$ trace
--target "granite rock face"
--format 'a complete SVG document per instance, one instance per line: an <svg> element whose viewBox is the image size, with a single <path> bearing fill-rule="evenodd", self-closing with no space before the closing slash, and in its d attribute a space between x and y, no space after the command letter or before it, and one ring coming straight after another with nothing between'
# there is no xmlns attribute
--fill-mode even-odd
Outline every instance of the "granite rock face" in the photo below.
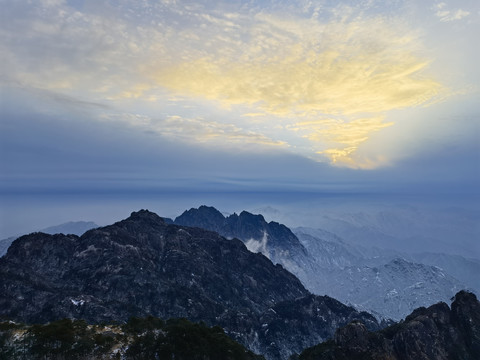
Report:
<svg viewBox="0 0 480 360"><path fill-rule="evenodd" d="M369 332L362 322L355 321L337 330L333 339L306 350L298 357L303 360L374 359L409 360L419 359L432 360L454 359L473 360L480 358L480 303L474 294L461 290L455 297L450 309L447 304L442 302L426 308L418 308L402 322L376 332Z"/></svg>
<svg viewBox="0 0 480 360"><path fill-rule="evenodd" d="M318 275L315 259L311 257L296 235L286 226L273 221L267 222L262 215L243 211L239 214L233 214L226 217L214 207L201 206L186 211L175 219L174 224L203 228L214 231L227 238L237 238L244 242L248 249L255 253L261 253L270 259L273 263L281 265L300 279L307 288L312 291L311 281ZM325 292L315 292L321 295Z"/></svg>
<svg viewBox="0 0 480 360"><path fill-rule="evenodd" d="M141 317L151 315L165 319L183 317L193 321L203 321L209 325L220 325L233 338L257 353L264 354L269 359L285 359L292 354L333 336L336 328L356 319L368 324L371 329L378 329L379 325L371 315L359 312L330 298L311 295L296 277L279 265L275 265L263 255L251 253L239 239L228 240L214 232L203 229L169 224L152 212L142 210L112 225L88 231L80 237L73 235L34 233L15 240L4 257L0 258L0 317L29 323L46 322L63 318L84 319L92 323L122 322L133 316Z"/></svg>
<svg viewBox="0 0 480 360"><path fill-rule="evenodd" d="M281 263L280 259L286 255L295 255L299 252L306 256L306 251L304 247L290 229L283 225L273 221L267 223L262 215L255 215L243 210L239 215L235 214L225 217L216 208L205 206L201 206L197 209L193 208L185 212L175 219L175 224L193 227L198 227L217 232L221 235L228 238L238 238L247 244L247 247L256 247L257 250L275 262Z"/></svg>

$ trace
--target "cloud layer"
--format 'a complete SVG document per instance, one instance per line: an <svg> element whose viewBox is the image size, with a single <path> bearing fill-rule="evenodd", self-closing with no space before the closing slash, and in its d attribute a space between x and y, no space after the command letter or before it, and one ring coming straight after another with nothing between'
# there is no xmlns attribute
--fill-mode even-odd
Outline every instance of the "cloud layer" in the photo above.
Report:
<svg viewBox="0 0 480 360"><path fill-rule="evenodd" d="M430 66L435 58L424 42L421 30L411 24L399 10L378 11L380 2L371 1L367 4L327 6L324 2L295 4L271 1L261 5L241 2L181 3L176 1L128 2L44 0L36 3L21 1L3 3L0 51L2 55L2 79L6 86L49 92L60 99L74 99L77 104L97 103L105 107L92 115L101 121L122 121L169 138L236 151L241 148L289 151L315 160L355 168L373 168L392 163L391 157L380 145L374 154L360 151L367 143L372 150L373 135L397 124L399 117L391 117L392 112L431 105L448 97L450 92ZM444 22L465 18L470 14L465 10L451 10L445 3L437 3L433 8L434 15Z"/></svg>

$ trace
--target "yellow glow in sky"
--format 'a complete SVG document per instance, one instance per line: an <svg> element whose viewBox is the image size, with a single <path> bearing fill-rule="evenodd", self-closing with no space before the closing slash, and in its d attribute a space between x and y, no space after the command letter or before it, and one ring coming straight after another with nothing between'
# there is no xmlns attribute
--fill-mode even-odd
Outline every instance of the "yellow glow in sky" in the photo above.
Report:
<svg viewBox="0 0 480 360"><path fill-rule="evenodd" d="M46 90L79 100L77 103L104 102L111 108L108 119L122 119L135 126L183 141L229 149L232 144L257 145L266 149L283 149L319 161L355 168L375 168L389 163L389 156L381 144L376 149L372 135L398 125L399 118L392 119L391 112L428 105L445 99L451 94L432 68L436 60L422 37L422 32L400 15L370 14L365 10L340 5L331 9L322 17L315 13L308 17L283 11L270 12L266 10L229 7L231 11L224 12L201 5L187 6L173 2L138 5L133 12L142 10L150 21L131 18L127 10L124 17L111 16L107 8L76 9L64 2L45 1L40 11L34 7L13 19L17 33L3 32L4 41L0 48L3 58L3 80L17 86ZM137 114L148 121L136 122ZM360 151L368 146L370 155Z"/></svg>
<svg viewBox="0 0 480 360"><path fill-rule="evenodd" d="M255 41L243 43L241 49L231 56L220 46L215 54L197 58L193 56L169 66L163 66L153 72L153 76L157 84L174 92L214 101L226 108L238 105L246 106L245 117L260 113L270 115L262 120L270 126L290 120L285 127L308 140L313 151L311 157L320 160L326 156L333 164L354 167L373 167L384 164L355 160L355 154L359 146L368 140L371 133L395 124L383 121L389 111L398 109L418 106L435 100L443 86L427 72L429 60L414 53L421 45L411 33L399 32L381 18L374 18L364 22L335 23L314 27L294 21L277 21L269 16L268 22L262 23L261 35L269 40L263 48ZM332 122L321 121L314 123L319 118L326 118L335 116L340 121Z"/></svg>

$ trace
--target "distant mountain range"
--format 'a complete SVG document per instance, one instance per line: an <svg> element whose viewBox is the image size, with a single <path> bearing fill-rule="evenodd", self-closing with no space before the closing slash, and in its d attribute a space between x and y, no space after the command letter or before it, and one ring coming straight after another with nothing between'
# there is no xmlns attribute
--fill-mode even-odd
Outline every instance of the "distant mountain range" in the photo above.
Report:
<svg viewBox="0 0 480 360"><path fill-rule="evenodd" d="M349 244L369 248L376 248L386 250L393 250L404 253L440 253L450 255L460 255L466 258L480 259L480 247L478 241L480 228L479 223L480 213L479 209L446 208L429 206L397 204L393 203L386 205L373 205L365 203L360 207L356 205L327 206L323 208L297 210L293 212L287 212L270 207L264 207L254 211L263 214L266 219L274 220L288 224L294 223L303 226L308 226L335 234Z"/></svg>
<svg viewBox="0 0 480 360"><path fill-rule="evenodd" d="M480 263L457 256L450 255L420 254L413 255L375 248L367 248L349 244L338 237L324 231L304 228L298 228L294 231L309 253L317 262L317 276L305 286L315 293L325 293L357 308L367 310L380 316L400 320L416 308L420 306L427 306L438 301L448 302L453 295L460 290L466 288L477 292L480 287L474 276L476 269L480 274ZM460 281L438 266L435 259L443 260L443 264L448 264L449 259L456 267L456 271L465 282ZM421 258L430 259L429 265L414 261ZM471 286L466 285L467 281Z"/></svg>
<svg viewBox="0 0 480 360"><path fill-rule="evenodd" d="M73 221L54 226L52 226L39 230L39 232L50 234L55 234L59 233L68 234L74 234L79 236L91 229L99 226L93 222L89 221ZM4 255L7 252L8 248L11 244L18 236L15 236L0 240L0 257Z"/></svg>

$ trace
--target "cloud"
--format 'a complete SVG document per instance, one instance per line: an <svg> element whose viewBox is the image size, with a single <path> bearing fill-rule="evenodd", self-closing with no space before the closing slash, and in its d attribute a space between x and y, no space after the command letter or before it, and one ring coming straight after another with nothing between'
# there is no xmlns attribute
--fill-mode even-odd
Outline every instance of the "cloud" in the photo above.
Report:
<svg viewBox="0 0 480 360"><path fill-rule="evenodd" d="M84 102L105 103L119 108L117 119L128 112L165 120L132 123L183 141L215 145L229 143L284 148L321 161L327 159L337 165L358 167L368 159L359 159L358 150L377 132L392 122L371 124L358 119L385 119L390 111L430 104L444 96L444 87L429 71L431 59L427 56L418 34L397 17L370 15L346 6L340 6L325 13L320 7L315 9L315 16L305 18L303 8L296 12L286 13L279 4L275 13L266 7L240 6L220 1L211 6L199 4L185 6L174 1L150 2L127 2L111 5L101 3L77 9L62 1L45 0L42 6L20 1L6 9L8 20L0 26L0 34L4 40L0 46L3 62L2 78L38 89L46 89ZM296 123L335 118L340 124L321 131L314 127L303 127L301 131L294 131ZM167 112L162 108L174 106L170 98L177 98L177 111ZM148 113L142 107L153 109L156 103L157 108ZM193 106L202 113L193 114ZM225 116L221 122L218 112ZM180 118L167 117L173 113ZM163 115L154 116L155 110Z"/></svg>
<svg viewBox="0 0 480 360"><path fill-rule="evenodd" d="M313 121L301 122L295 124L292 129L311 141L316 154L326 157L334 164L340 164L355 168L361 168L368 169L387 164L385 157L380 154L374 159L367 159L359 157L356 153L362 143L366 142L373 133L377 132L386 127L394 125L393 122L384 122L384 117L380 117L356 119L348 122L340 119L322 119ZM321 143L321 146L316 145Z"/></svg>
<svg viewBox="0 0 480 360"><path fill-rule="evenodd" d="M179 93L188 94L218 101L227 107L238 104L257 106L262 110L274 115L284 115L320 113L338 115L347 115L365 112L380 112L422 104L439 94L440 84L432 79L418 74L427 66L427 62L420 62L409 54L398 54L404 57L382 63L381 54L361 54L352 59L348 54L341 54L336 50L326 51L319 54L309 54L303 49L292 47L290 56L281 61L263 62L246 64L210 58L205 58L163 69L156 76L159 84Z"/></svg>
<svg viewBox="0 0 480 360"><path fill-rule="evenodd" d="M470 15L470 12L462 9L452 10L447 9L447 4L443 2L439 3L438 3L434 6L435 14L442 22L449 22L453 21L460 20Z"/></svg>
<svg viewBox="0 0 480 360"><path fill-rule="evenodd" d="M242 106L248 110L241 116L247 117L264 113L265 122L271 122L273 126L291 119L286 128L296 129L294 122L301 118L311 122L320 117L338 117L341 125L334 126L327 132L319 133L316 127L302 127L302 136L313 143L313 149L324 148L327 143L342 146L321 150L315 150L315 154L325 155L333 164L354 167L373 167L376 162L364 160L364 165L357 163L355 154L361 144L368 140L370 132L376 132L394 123L379 123L377 119L384 118L388 111L429 104L439 99L443 89L442 85L427 72L430 61L417 55L420 44L415 33L407 29L397 30L403 25L380 17L342 21L335 20L325 24L310 20L282 19L260 13L247 29L246 39L238 47L242 53L233 51L231 56L222 48L225 44L218 44L221 51L198 57L193 55L170 66L160 66L152 75L159 85L175 93L213 101L226 108ZM375 119L374 123L362 120L363 115Z"/></svg>
<svg viewBox="0 0 480 360"><path fill-rule="evenodd" d="M250 131L246 131L232 124L224 124L213 121L209 121L199 118L194 119L183 118L179 116L171 116L165 120L159 122L154 127L162 135L186 141L190 141L194 140L200 143L212 143L227 148L235 147L237 150L243 148L245 145L256 148L261 147L275 147L284 148L289 147L285 142L271 139L261 134Z"/></svg>
<svg viewBox="0 0 480 360"><path fill-rule="evenodd" d="M145 115L124 113L120 114L105 113L100 117L104 121L121 122L133 127L143 127L145 131L171 139L185 142L215 146L226 149L230 149L234 148L238 151L253 151L261 149L265 150L270 148L289 148L286 142L271 139L259 133L252 131L245 130L233 124L210 121L200 118L187 118L177 115L169 116L164 119L153 119Z"/></svg>

